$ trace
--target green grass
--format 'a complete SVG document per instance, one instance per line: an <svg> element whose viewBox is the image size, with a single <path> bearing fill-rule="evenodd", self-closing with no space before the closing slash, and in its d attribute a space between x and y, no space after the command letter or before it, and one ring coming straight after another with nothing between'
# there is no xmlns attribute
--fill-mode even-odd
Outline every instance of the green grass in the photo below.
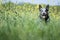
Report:
<svg viewBox="0 0 60 40"><path fill-rule="evenodd" d="M47 23L49 24L46 24L42 21L40 21L38 8L36 11L36 8L34 12L33 12L30 10L25 11L25 10L21 9L17 9L13 10L12 9L7 11L8 10L3 8L3 9L0 8L1 9L0 12L0 40L60 40L60 18L58 19L57 19L53 16L51 14L53 14L53 12L52 10L50 16L50 22ZM22 12L20 11L22 10ZM60 17L59 15L58 17ZM33 7L33 6L32 5L32 7ZM34 9L33 8L33 10L34 10ZM15 11L16 11L16 12L15 13ZM58 12L58 14L59 14L59 13Z"/></svg>

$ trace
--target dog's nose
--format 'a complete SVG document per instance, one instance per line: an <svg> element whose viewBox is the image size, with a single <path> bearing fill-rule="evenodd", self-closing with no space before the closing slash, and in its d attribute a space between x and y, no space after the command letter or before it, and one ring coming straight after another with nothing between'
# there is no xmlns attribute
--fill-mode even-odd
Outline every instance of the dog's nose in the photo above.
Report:
<svg viewBox="0 0 60 40"><path fill-rule="evenodd" d="M45 14L44 12L43 14Z"/></svg>
<svg viewBox="0 0 60 40"><path fill-rule="evenodd" d="M45 16L45 13L43 13L43 16Z"/></svg>

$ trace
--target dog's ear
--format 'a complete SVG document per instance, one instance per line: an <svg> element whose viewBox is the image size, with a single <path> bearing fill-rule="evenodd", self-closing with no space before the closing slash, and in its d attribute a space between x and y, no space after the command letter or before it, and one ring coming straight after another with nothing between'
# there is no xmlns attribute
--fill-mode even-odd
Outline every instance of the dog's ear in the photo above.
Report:
<svg viewBox="0 0 60 40"><path fill-rule="evenodd" d="M39 11L42 7L41 4L40 6L39 4Z"/></svg>
<svg viewBox="0 0 60 40"><path fill-rule="evenodd" d="M49 11L49 5L47 5L46 8L47 11Z"/></svg>

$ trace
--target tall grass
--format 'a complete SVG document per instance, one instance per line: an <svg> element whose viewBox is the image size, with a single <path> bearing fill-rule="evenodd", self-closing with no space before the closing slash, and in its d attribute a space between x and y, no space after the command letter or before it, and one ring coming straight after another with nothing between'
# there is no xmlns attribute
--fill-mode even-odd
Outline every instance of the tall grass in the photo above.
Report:
<svg viewBox="0 0 60 40"><path fill-rule="evenodd" d="M40 21L41 19L39 18L39 11L38 11L38 8L35 9L35 8L32 8L36 6L30 6L31 9L28 9L26 8L26 10L25 10L25 7L24 10L23 9L19 9L19 8L22 8L23 6L22 7L21 6L17 6L15 10L12 10L10 9L10 10L4 9L4 6L3 9L0 8L1 10L0 10L0 40L60 40L60 18L59 18L60 16L56 16L56 15L54 15L53 11L51 11L52 13L50 14L50 22L49 22L46 24L43 21ZM32 11L31 10L32 9ZM25 5L26 6L26 5ZM28 7L28 6L27 6ZM27 11L26 11L27 10Z"/></svg>

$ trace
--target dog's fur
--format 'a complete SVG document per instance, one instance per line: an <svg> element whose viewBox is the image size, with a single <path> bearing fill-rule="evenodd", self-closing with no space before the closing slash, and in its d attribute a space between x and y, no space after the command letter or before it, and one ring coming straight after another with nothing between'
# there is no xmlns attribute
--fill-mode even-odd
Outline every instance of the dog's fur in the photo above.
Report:
<svg viewBox="0 0 60 40"><path fill-rule="evenodd" d="M40 17L40 19L45 20L43 21L47 22L49 18L49 12L48 14L49 9L49 5L46 6L46 8L42 8L42 7L43 6L39 5Z"/></svg>

